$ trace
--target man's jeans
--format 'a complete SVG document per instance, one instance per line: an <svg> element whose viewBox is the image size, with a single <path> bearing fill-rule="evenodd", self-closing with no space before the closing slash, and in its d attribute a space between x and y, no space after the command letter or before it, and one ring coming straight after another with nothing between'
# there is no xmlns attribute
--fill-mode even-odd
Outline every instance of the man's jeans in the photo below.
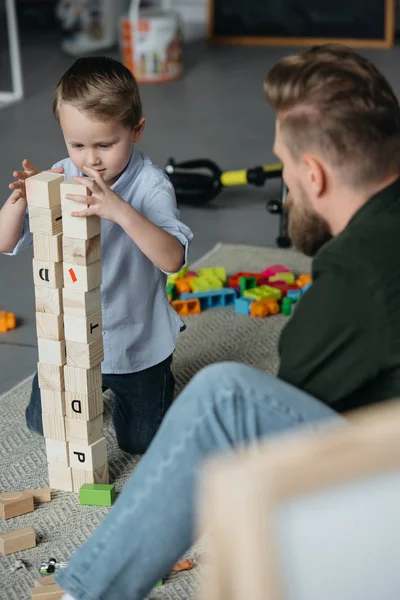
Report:
<svg viewBox="0 0 400 600"><path fill-rule="evenodd" d="M195 501L198 470L205 457L216 452L228 453L285 431L306 426L316 430L320 421L332 418L341 419L334 411L301 391L259 370L235 363L220 363L206 368L196 375L170 408L153 442L107 516L85 544L74 553L67 568L58 574L58 584L78 600L142 600L190 546L195 532Z"/></svg>
<svg viewBox="0 0 400 600"><path fill-rule="evenodd" d="M174 379L171 369L171 356L154 366L139 372L128 374L103 374L103 388L112 390L114 394L113 412L112 414L118 446L124 451L131 454L144 454L156 433L166 412L173 401L174 387ZM43 435L42 412L37 373L32 381L32 389L30 401L26 409L26 419L27 425L30 430Z"/></svg>

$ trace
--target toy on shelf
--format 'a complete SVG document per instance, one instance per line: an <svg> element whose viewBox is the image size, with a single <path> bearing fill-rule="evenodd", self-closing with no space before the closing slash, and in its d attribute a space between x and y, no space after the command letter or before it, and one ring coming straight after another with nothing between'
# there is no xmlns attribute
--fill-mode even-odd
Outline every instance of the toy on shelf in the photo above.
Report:
<svg viewBox="0 0 400 600"><path fill-rule="evenodd" d="M194 315L211 308L233 306L237 314L248 315L261 318L280 313L287 317L293 312L294 304L299 301L312 284L312 278L310 274L306 273L299 274L296 279L295 274L283 265L278 264L269 266L260 273L246 272L240 272L227 277L225 269L221 267L199 269L198 273L191 271L186 267L176 274L167 277L166 291L172 306L180 316Z"/></svg>
<svg viewBox="0 0 400 600"><path fill-rule="evenodd" d="M0 333L6 332L16 327L16 317L14 313L0 310Z"/></svg>

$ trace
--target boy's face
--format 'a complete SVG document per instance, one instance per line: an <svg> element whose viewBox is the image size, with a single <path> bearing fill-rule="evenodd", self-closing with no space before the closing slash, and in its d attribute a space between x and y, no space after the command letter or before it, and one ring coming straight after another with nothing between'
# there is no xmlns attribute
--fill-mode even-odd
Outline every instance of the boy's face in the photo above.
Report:
<svg viewBox="0 0 400 600"><path fill-rule="evenodd" d="M132 151L132 143L139 141L143 132L144 117L133 131L116 121L106 121L92 120L87 114L81 112L71 104L62 103L59 108L59 120L69 155L73 163L80 171L84 172L84 167L88 166L100 171L105 182L110 186L116 181L129 162Z"/></svg>

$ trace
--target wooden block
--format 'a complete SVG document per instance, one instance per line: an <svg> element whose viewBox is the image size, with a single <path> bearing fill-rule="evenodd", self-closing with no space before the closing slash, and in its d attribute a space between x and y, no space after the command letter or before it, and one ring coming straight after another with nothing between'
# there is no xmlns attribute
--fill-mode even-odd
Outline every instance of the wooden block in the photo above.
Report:
<svg viewBox="0 0 400 600"><path fill-rule="evenodd" d="M89 239L82 239L63 237L63 257L66 262L71 264L85 266L97 261L101 259L101 236L100 234Z"/></svg>
<svg viewBox="0 0 400 600"><path fill-rule="evenodd" d="M46 586L55 583L55 580L56 574L52 574L52 575L43 576L39 578L34 581L34 586L37 587Z"/></svg>
<svg viewBox="0 0 400 600"><path fill-rule="evenodd" d="M31 595L32 600L61 600L66 593L55 583L49 584L40 586L36 586L32 588L32 597Z"/></svg>
<svg viewBox="0 0 400 600"><path fill-rule="evenodd" d="M33 233L33 242L34 258L38 260L54 262L59 262L63 260L63 256L62 233L55 235L48 235L41 233Z"/></svg>
<svg viewBox="0 0 400 600"><path fill-rule="evenodd" d="M104 411L104 405L102 387L89 394L82 394L74 392L66 392L65 396L66 414L69 419L88 421L93 419Z"/></svg>
<svg viewBox="0 0 400 600"><path fill-rule="evenodd" d="M68 442L59 440L46 438L45 440L46 446L46 451L47 461L48 465L52 468L63 467L70 467L69 456L69 446Z"/></svg>
<svg viewBox="0 0 400 600"><path fill-rule="evenodd" d="M68 315L64 316L65 340L79 342L87 344L97 339L102 337L102 316L101 312L99 312L86 318L72 317Z"/></svg>
<svg viewBox="0 0 400 600"><path fill-rule="evenodd" d="M41 390L46 389L56 391L60 391L64 390L64 370L62 366L60 366L38 362L37 366L38 374L38 380L39 386Z"/></svg>
<svg viewBox="0 0 400 600"><path fill-rule="evenodd" d="M62 298L62 288L47 288L43 286L34 286L35 294L35 308L36 312L41 313L51 314L58 315L63 313Z"/></svg>
<svg viewBox="0 0 400 600"><path fill-rule="evenodd" d="M33 258L33 277L35 286L51 288L63 288L63 262L54 263L49 261L40 261Z"/></svg>
<svg viewBox="0 0 400 600"><path fill-rule="evenodd" d="M36 533L32 527L24 527L26 528L17 529L4 533L0 533L0 555L3 556L22 550L35 547L36 545Z"/></svg>
<svg viewBox="0 0 400 600"><path fill-rule="evenodd" d="M90 369L74 367L66 365L64 368L65 390L69 392L85 394L90 394L98 389L102 387L102 377L101 366L97 365Z"/></svg>
<svg viewBox="0 0 400 600"><path fill-rule="evenodd" d="M84 445L71 443L69 444L70 464L73 469L81 469L89 471L93 471L107 463L107 446L105 438L103 436L101 439L90 445Z"/></svg>
<svg viewBox="0 0 400 600"><path fill-rule="evenodd" d="M75 419L65 418L66 432L66 437L68 442L83 445L90 445L97 441L104 436L103 423L103 414L101 414L96 417L88 421L79 420Z"/></svg>
<svg viewBox="0 0 400 600"><path fill-rule="evenodd" d="M101 224L100 217L94 215L87 217L72 217L69 211L62 211L63 231L64 235L70 238L75 238L83 240L87 240L100 234L101 230ZM84 210L84 205L79 204L79 211Z"/></svg>
<svg viewBox="0 0 400 600"><path fill-rule="evenodd" d="M79 491L79 501L81 505L104 506L111 506L116 498L116 490L114 484L91 484L87 483L82 485Z"/></svg>
<svg viewBox="0 0 400 600"><path fill-rule="evenodd" d="M45 208L50 208L61 205L60 188L60 184L65 180L64 175L45 171L28 178L25 181L27 200L29 207L33 206Z"/></svg>
<svg viewBox="0 0 400 600"><path fill-rule="evenodd" d="M36 321L37 335L39 338L52 340L57 341L65 339L64 334L64 325L63 314L53 315L55 314L49 314L38 312L36 315Z"/></svg>
<svg viewBox="0 0 400 600"><path fill-rule="evenodd" d="M63 288L63 298L64 314L70 316L84 318L101 311L101 290L99 286L89 291L85 291Z"/></svg>
<svg viewBox="0 0 400 600"><path fill-rule="evenodd" d="M42 412L43 429L44 437L53 440L66 441L65 420L63 416Z"/></svg>
<svg viewBox="0 0 400 600"><path fill-rule="evenodd" d="M57 341L38 338L38 348L39 362L44 363L55 365L62 366L66 363L66 353L65 340Z"/></svg>
<svg viewBox="0 0 400 600"><path fill-rule="evenodd" d="M77 202L66 198L68 194L87 196L91 196L91 190L83 184L78 183L71 177L61 182L60 189L60 201L62 206L62 210L70 212L84 210L88 205Z"/></svg>
<svg viewBox="0 0 400 600"><path fill-rule="evenodd" d="M48 465L49 482L50 488L67 491L73 492L72 476L72 472L70 467L60 467L62 466L53 467L52 465Z"/></svg>
<svg viewBox="0 0 400 600"><path fill-rule="evenodd" d="M32 495L26 492L8 492L0 494L0 518L7 519L22 515L34 510L34 503Z"/></svg>
<svg viewBox="0 0 400 600"><path fill-rule="evenodd" d="M88 344L70 341L66 341L67 364L71 366L78 366L82 368L89 369L101 363L104 359L103 339L102 337Z"/></svg>
<svg viewBox="0 0 400 600"><path fill-rule="evenodd" d="M40 388L41 399L41 403L42 411L48 413L54 414L62 416L66 414L66 405L65 392L59 390L55 391L55 390L44 389Z"/></svg>
<svg viewBox="0 0 400 600"><path fill-rule="evenodd" d="M29 209L29 225L31 233L42 233L48 235L56 235L62 233L63 226L62 223L62 217L61 206L56 206L51 209L31 206Z"/></svg>
<svg viewBox="0 0 400 600"><path fill-rule="evenodd" d="M92 289L100 286L102 281L101 260L100 260L86 266L76 265L64 262L63 264L64 272L64 287L70 289L76 289L84 291L88 291Z"/></svg>
<svg viewBox="0 0 400 600"><path fill-rule="evenodd" d="M37 489L28 490L25 492L31 494L35 502L47 502L51 501L51 488L41 488Z"/></svg>
<svg viewBox="0 0 400 600"><path fill-rule="evenodd" d="M85 484L109 484L109 475L108 464L106 463L93 470L77 469L79 468L72 468L73 488L73 492L79 492L80 488Z"/></svg>

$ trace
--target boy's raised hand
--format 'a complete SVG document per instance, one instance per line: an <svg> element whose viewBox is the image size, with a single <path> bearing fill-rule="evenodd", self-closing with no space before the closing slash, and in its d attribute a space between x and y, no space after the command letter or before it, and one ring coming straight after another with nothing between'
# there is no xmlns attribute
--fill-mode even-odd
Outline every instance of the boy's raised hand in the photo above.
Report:
<svg viewBox="0 0 400 600"><path fill-rule="evenodd" d="M14 191L11 197L11 203L14 204L19 200L23 199L26 203L26 199L25 180L29 177L38 174L40 171L35 168L30 162L29 160L25 159L22 162L23 171L14 171L13 176L18 180L9 184L9 188ZM50 172L60 173L60 174L64 172L64 170L61 166L60 168L51 169Z"/></svg>
<svg viewBox="0 0 400 600"><path fill-rule="evenodd" d="M73 180L87 187L91 193L90 195L82 195L68 194L66 198L86 205L86 209L81 211L70 213L74 217L86 217L96 215L104 219L116 222L121 208L127 205L125 201L117 194L111 190L105 182L102 176L96 169L89 167L83 167L84 172L87 173L88 177L75 176Z"/></svg>

